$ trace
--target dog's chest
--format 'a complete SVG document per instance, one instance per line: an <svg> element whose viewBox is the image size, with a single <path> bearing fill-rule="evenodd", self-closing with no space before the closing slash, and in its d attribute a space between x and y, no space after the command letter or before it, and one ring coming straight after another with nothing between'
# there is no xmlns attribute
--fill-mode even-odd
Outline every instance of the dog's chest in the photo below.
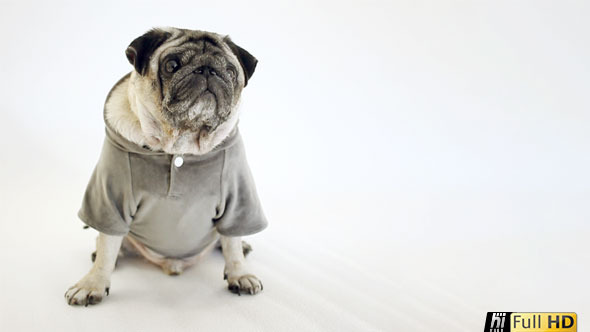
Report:
<svg viewBox="0 0 590 332"><path fill-rule="evenodd" d="M145 155L130 153L129 157L132 188L138 206L137 211L130 226L130 233L152 249L167 256L176 257L197 252L210 243L215 238L213 221L217 213L217 208L221 199L221 185L220 181L223 164L223 150L205 158L193 156L159 155Z"/></svg>
<svg viewBox="0 0 590 332"><path fill-rule="evenodd" d="M164 199L192 200L212 196L219 197L220 181L223 159L223 151L219 151L205 158L195 156L171 155L145 155L130 153L129 159L130 163L133 190L138 200L152 196Z"/></svg>

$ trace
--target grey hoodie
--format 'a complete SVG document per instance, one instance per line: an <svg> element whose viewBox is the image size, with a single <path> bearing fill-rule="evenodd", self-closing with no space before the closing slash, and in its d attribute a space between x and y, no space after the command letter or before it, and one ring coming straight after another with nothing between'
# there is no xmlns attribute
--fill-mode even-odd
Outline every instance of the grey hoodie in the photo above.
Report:
<svg viewBox="0 0 590 332"><path fill-rule="evenodd" d="M100 158L90 180L78 215L83 222L101 232L111 235L129 235L138 240L152 250L167 257L181 258L196 255L217 239L217 233L227 236L244 236L259 232L265 228L267 224L246 159L243 143L237 127L228 138L212 151L202 156L190 155L175 155L149 150L129 141L117 133L106 120L106 137Z"/></svg>

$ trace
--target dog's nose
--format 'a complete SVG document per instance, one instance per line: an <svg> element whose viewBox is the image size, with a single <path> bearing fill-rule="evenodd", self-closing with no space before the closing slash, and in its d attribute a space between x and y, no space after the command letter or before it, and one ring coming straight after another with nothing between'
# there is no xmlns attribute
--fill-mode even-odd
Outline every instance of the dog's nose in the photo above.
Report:
<svg viewBox="0 0 590 332"><path fill-rule="evenodd" d="M212 68L208 66L201 66L195 70L195 73L201 74L207 77L210 76L217 76L217 72Z"/></svg>

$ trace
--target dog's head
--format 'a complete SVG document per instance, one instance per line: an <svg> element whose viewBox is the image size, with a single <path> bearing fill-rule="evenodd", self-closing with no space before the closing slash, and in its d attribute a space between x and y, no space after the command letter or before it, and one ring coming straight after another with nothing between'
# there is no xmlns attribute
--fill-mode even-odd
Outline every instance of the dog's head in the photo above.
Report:
<svg viewBox="0 0 590 332"><path fill-rule="evenodd" d="M208 152L226 138L236 125L238 117L238 106L242 90L247 84L255 69L257 61L251 54L234 43L229 37L210 32L170 28L152 29L134 40L126 50L126 56L135 69L131 76L130 87L130 102L140 121L142 130L153 147L160 148L169 153L184 153L203 154Z"/></svg>

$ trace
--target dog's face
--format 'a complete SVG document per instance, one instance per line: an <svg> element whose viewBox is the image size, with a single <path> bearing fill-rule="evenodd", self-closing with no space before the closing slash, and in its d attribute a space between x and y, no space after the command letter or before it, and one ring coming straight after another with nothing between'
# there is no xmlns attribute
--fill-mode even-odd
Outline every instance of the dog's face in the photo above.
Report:
<svg viewBox="0 0 590 332"><path fill-rule="evenodd" d="M228 37L209 32L168 28L152 30L134 40L127 49L126 56L135 69L131 76L130 101L140 121L141 127L148 141L153 148L159 148L169 153L186 153L203 154L209 152L226 137L236 125L240 95L254 71L257 61L252 55L232 42Z"/></svg>

